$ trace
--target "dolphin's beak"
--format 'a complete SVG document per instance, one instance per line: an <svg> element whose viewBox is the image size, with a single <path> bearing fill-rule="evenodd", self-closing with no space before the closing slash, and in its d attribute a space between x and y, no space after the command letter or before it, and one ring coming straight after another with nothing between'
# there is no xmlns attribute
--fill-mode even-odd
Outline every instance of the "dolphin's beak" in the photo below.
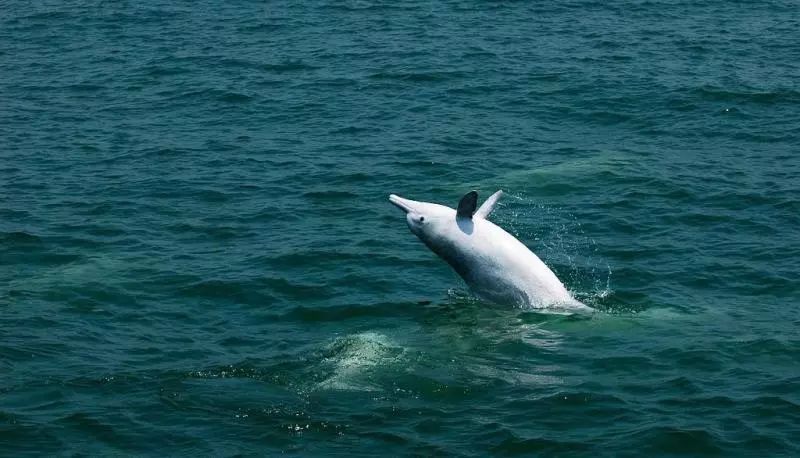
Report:
<svg viewBox="0 0 800 458"><path fill-rule="evenodd" d="M411 212L413 209L411 203L412 201L405 199L393 194L392 193L389 197L390 202L407 213Z"/></svg>

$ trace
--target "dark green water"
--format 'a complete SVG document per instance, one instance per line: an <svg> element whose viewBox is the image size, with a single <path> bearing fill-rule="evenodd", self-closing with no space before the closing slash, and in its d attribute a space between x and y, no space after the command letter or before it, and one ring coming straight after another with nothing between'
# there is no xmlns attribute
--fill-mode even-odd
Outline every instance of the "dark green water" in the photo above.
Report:
<svg viewBox="0 0 800 458"><path fill-rule="evenodd" d="M800 455L800 46L797 2L594 2L216 2L11 2L0 8L0 455L25 455L381 455L793 456ZM539 254L578 297L600 310L591 317L562 316L482 303L472 298L455 274L411 235L388 193L452 205L473 187L485 197L500 187L508 193L493 218Z"/></svg>

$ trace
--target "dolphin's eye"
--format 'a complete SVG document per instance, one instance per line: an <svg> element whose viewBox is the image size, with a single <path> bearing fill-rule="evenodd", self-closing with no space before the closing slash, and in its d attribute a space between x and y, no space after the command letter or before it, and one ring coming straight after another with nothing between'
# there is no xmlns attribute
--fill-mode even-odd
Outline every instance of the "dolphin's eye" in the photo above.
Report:
<svg viewBox="0 0 800 458"><path fill-rule="evenodd" d="M425 221L425 217L424 216L420 216L419 220L420 222L424 222Z"/></svg>

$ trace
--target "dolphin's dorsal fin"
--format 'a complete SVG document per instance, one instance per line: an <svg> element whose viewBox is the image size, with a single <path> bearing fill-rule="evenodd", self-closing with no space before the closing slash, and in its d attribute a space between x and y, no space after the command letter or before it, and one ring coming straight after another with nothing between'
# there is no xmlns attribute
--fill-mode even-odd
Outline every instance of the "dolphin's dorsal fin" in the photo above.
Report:
<svg viewBox="0 0 800 458"><path fill-rule="evenodd" d="M477 206L477 200L478 196L477 192L473 190L464 195L459 202L457 209L457 216L471 219L472 218Z"/></svg>
<svg viewBox="0 0 800 458"><path fill-rule="evenodd" d="M484 202L476 212L475 211L474 217L479 218L487 218L490 213L491 213L500 197L502 196L503 192L502 190L499 190L487 198Z"/></svg>

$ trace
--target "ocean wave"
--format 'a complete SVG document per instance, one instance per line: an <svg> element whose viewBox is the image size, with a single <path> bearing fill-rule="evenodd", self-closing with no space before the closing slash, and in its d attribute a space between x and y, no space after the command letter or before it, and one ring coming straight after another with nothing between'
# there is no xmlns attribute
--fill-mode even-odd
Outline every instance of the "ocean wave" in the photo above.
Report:
<svg viewBox="0 0 800 458"><path fill-rule="evenodd" d="M423 83L428 82L434 83L461 79L465 77L465 73L458 71L402 71L398 72L386 71L371 74L368 77L375 80L388 80L405 81L414 83L419 82Z"/></svg>
<svg viewBox="0 0 800 458"><path fill-rule="evenodd" d="M800 102L800 91L789 89L780 89L765 91L761 91L753 89L747 90L731 90L726 88L715 86L705 86L692 89L693 95L702 99L710 101L729 102L746 104L750 103L755 104L775 105L776 104L792 104Z"/></svg>

